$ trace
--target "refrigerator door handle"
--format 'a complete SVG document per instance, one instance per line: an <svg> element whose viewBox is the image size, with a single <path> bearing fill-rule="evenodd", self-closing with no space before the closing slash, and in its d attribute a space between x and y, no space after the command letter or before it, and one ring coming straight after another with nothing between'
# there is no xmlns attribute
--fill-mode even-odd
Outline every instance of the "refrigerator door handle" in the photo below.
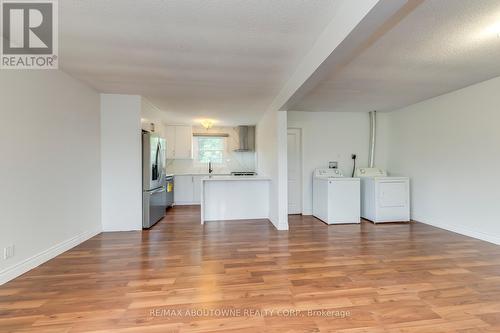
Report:
<svg viewBox="0 0 500 333"><path fill-rule="evenodd" d="M166 142L167 141L163 140L162 145L162 155L161 159L162 167L162 177L165 177L166 175Z"/></svg>
<svg viewBox="0 0 500 333"><path fill-rule="evenodd" d="M152 177L157 177L154 179L158 180L161 180L161 167L160 160L161 160L159 157L161 146L160 147L160 142L158 141L156 149L155 160L154 165L156 166L155 175Z"/></svg>
<svg viewBox="0 0 500 333"><path fill-rule="evenodd" d="M163 187L158 189L157 189L150 192L151 195L154 194L165 192L167 190Z"/></svg>
<svg viewBox="0 0 500 333"><path fill-rule="evenodd" d="M159 150L160 148L159 155L159 165L160 171L159 169L160 179L161 183L163 184L164 179L163 179L165 174L164 169L164 162L163 145L160 139L159 142Z"/></svg>

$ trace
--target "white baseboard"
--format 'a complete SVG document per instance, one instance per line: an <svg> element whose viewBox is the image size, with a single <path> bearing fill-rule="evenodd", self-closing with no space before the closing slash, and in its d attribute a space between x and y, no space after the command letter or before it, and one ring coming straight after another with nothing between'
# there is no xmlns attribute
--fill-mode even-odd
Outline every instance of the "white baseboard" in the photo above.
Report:
<svg viewBox="0 0 500 333"><path fill-rule="evenodd" d="M312 209L303 209L302 214L302 215L307 216L312 216L313 214Z"/></svg>
<svg viewBox="0 0 500 333"><path fill-rule="evenodd" d="M280 224L278 220L270 217L269 217L267 218L266 218L273 226L276 230L281 231L285 231L289 230L288 222L286 225Z"/></svg>
<svg viewBox="0 0 500 333"><path fill-rule="evenodd" d="M101 230L96 230L94 231L88 231L64 241L49 248L37 254L1 271L0 272L0 285L1 285L23 274L68 250L78 245L100 233L101 233Z"/></svg>
<svg viewBox="0 0 500 333"><path fill-rule="evenodd" d="M452 225L435 221L431 221L423 219L415 218L414 220L418 222L436 227L442 229L453 232L470 237L492 243L500 246L500 237L498 236L490 235L476 230L472 230L461 226Z"/></svg>

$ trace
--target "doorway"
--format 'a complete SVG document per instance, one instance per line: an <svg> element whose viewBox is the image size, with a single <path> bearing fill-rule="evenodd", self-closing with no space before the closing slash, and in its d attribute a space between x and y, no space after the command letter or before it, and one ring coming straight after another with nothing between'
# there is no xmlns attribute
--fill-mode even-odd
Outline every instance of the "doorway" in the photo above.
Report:
<svg viewBox="0 0 500 333"><path fill-rule="evenodd" d="M287 147L288 169L288 214L302 214L302 131L298 128L288 128L287 135Z"/></svg>

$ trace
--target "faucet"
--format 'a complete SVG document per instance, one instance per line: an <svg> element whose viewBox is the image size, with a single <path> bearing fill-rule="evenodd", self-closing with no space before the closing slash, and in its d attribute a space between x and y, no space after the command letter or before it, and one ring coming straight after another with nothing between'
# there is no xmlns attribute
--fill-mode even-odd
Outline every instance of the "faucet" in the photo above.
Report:
<svg viewBox="0 0 500 333"><path fill-rule="evenodd" d="M209 174L212 174L213 170L212 166L212 162L210 161L209 160L208 166L208 170Z"/></svg>

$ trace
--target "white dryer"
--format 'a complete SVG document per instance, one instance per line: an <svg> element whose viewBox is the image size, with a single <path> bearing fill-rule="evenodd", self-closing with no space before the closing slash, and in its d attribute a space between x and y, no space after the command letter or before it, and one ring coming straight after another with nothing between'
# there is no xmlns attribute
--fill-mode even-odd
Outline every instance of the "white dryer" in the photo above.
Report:
<svg viewBox="0 0 500 333"><path fill-rule="evenodd" d="M342 172L338 169L316 169L313 175L313 215L327 224L337 224L360 223L360 179L343 177Z"/></svg>
<svg viewBox="0 0 500 333"><path fill-rule="evenodd" d="M387 176L387 171L377 168L360 168L355 171L355 176L361 178L361 215L362 217L375 223L392 222L405 222L410 221L410 183L408 177L393 177Z"/></svg>

